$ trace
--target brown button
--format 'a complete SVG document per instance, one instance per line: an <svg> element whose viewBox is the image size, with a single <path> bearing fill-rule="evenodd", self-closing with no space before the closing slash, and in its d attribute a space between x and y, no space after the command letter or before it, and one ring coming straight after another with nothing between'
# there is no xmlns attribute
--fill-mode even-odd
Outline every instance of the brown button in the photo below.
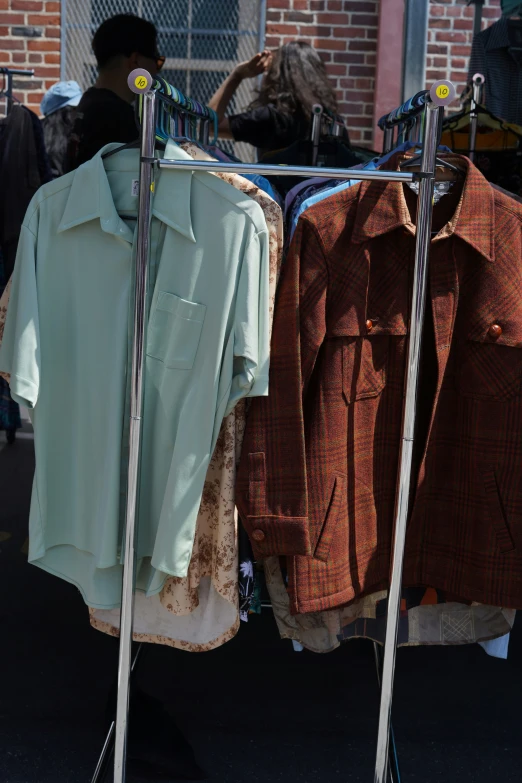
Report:
<svg viewBox="0 0 522 783"><path fill-rule="evenodd" d="M366 321L366 327L367 331L371 331L373 328L373 321L369 319L367 320Z"/></svg>
<svg viewBox="0 0 522 783"><path fill-rule="evenodd" d="M265 534L262 530L258 529L257 529L252 532L252 537L255 541L260 543L261 542L265 540Z"/></svg>
<svg viewBox="0 0 522 783"><path fill-rule="evenodd" d="M503 331L502 327L498 324L492 324L489 328L488 332L490 337L496 339L501 336L501 335Z"/></svg>

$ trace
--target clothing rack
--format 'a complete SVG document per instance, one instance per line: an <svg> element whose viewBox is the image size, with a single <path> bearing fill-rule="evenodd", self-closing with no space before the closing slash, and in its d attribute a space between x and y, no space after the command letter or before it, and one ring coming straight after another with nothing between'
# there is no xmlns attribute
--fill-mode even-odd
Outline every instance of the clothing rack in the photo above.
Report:
<svg viewBox="0 0 522 783"><path fill-rule="evenodd" d="M126 783L126 743L129 712L129 689L132 661L134 590L136 563L135 541L137 488L139 469L142 404L147 276L155 167L194 171L272 174L306 177L326 176L331 178L413 183L419 182L419 193L415 261L400 460L394 531L394 541L388 602L388 614L384 653L375 775L374 783L389 783L389 751L392 699L406 526L408 512L422 331L424 320L436 155L444 106L455 98L455 89L450 82L436 82L431 89L415 96L418 100L415 105L403 104L397 116L387 115L385 129L391 129L423 111L423 149L420 171L374 171L304 167L168 160L155 157L155 112L164 96L158 90L158 85L146 71L130 73L129 84L132 91L141 96L142 105L136 267L131 386L128 478L126 499L123 577L121 607L117 705L115 731L114 783Z"/></svg>
<svg viewBox="0 0 522 783"><path fill-rule="evenodd" d="M6 113L9 114L14 100L12 92L13 88L13 76L26 76L30 77L34 75L34 70L18 69L13 69L5 67L0 67L0 75L4 75L5 85L0 91L0 97L5 97L7 101L7 109Z"/></svg>
<svg viewBox="0 0 522 783"><path fill-rule="evenodd" d="M476 141L478 122L478 111L481 104L485 78L481 73L475 73L472 79L472 90L470 110L470 128L469 151L469 157L472 162L474 162L476 154Z"/></svg>

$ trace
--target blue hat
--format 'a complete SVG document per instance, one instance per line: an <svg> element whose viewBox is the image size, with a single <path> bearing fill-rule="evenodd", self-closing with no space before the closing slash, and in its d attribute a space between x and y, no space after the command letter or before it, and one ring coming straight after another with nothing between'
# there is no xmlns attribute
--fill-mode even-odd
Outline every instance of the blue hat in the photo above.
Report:
<svg viewBox="0 0 522 783"><path fill-rule="evenodd" d="M53 85L46 93L41 103L41 112L45 117L66 106L77 106L81 100L82 94L82 90L76 81L62 81Z"/></svg>

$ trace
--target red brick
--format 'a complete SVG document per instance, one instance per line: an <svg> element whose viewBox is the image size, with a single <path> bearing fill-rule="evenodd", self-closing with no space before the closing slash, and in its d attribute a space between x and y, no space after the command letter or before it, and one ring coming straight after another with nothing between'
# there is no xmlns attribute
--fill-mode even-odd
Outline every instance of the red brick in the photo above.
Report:
<svg viewBox="0 0 522 783"><path fill-rule="evenodd" d="M353 13L351 19L351 24L356 25L364 26L377 27L378 23L378 15L358 14Z"/></svg>
<svg viewBox="0 0 522 783"><path fill-rule="evenodd" d="M43 65L35 68L35 76L45 78L49 78L53 77L59 78L60 74L60 70L59 66L47 66Z"/></svg>
<svg viewBox="0 0 522 783"><path fill-rule="evenodd" d="M13 62L13 63L20 64L24 64L24 66L27 62L27 54L24 52L13 52L12 58Z"/></svg>
<svg viewBox="0 0 522 783"><path fill-rule="evenodd" d="M366 117L353 117L351 116L349 120L349 125L353 125L357 127L367 127L368 125L368 118Z"/></svg>
<svg viewBox="0 0 522 783"><path fill-rule="evenodd" d="M270 0L270 7L273 8L289 9L290 7L290 0Z"/></svg>
<svg viewBox="0 0 522 783"><path fill-rule="evenodd" d="M471 47L469 46L452 46L451 51L452 55L456 55L460 56L469 57L471 52Z"/></svg>
<svg viewBox="0 0 522 783"><path fill-rule="evenodd" d="M60 62L60 54L54 53L46 53L44 56L44 60L46 64L59 64Z"/></svg>
<svg viewBox="0 0 522 783"><path fill-rule="evenodd" d="M265 46L270 49L274 49L279 47L280 43L280 39L276 37L268 35L267 35L265 39Z"/></svg>
<svg viewBox="0 0 522 783"><path fill-rule="evenodd" d="M45 31L45 36L48 38L60 38L61 36L61 28L59 27L52 27L50 28L46 28Z"/></svg>
<svg viewBox="0 0 522 783"><path fill-rule="evenodd" d="M358 89L373 89L374 84L373 83L373 79L359 78L355 80L355 88Z"/></svg>
<svg viewBox="0 0 522 783"><path fill-rule="evenodd" d="M267 10L267 22L280 22L282 18L282 12L279 10Z"/></svg>
<svg viewBox="0 0 522 783"><path fill-rule="evenodd" d="M466 19L455 19L453 25L453 29L458 30L473 30L473 21Z"/></svg>
<svg viewBox="0 0 522 783"><path fill-rule="evenodd" d="M23 24L24 22L24 15L17 13L12 13L8 11L4 13L0 13L0 24L14 25Z"/></svg>
<svg viewBox="0 0 522 783"><path fill-rule="evenodd" d="M354 65L350 66L349 73L355 76L374 76L374 68L369 66L363 65Z"/></svg>
<svg viewBox="0 0 522 783"><path fill-rule="evenodd" d="M60 42L57 40L29 40L27 46L28 49L34 51L60 51Z"/></svg>
<svg viewBox="0 0 522 783"><path fill-rule="evenodd" d="M460 6L456 6L458 7L450 7L445 9L446 11L446 16L450 17L461 18L465 9Z"/></svg>
<svg viewBox="0 0 522 783"><path fill-rule="evenodd" d="M7 37L7 36L9 32L9 28L7 27L0 27L0 37Z"/></svg>
<svg viewBox="0 0 522 783"><path fill-rule="evenodd" d="M459 82L467 79L467 72L451 72L450 77L451 81L455 82Z"/></svg>
<svg viewBox="0 0 522 783"><path fill-rule="evenodd" d="M311 13L304 11L289 11L285 16L285 21L292 22L305 23L311 23L314 21L313 16Z"/></svg>
<svg viewBox="0 0 522 783"><path fill-rule="evenodd" d="M45 92L33 92L27 94L27 100L30 104L30 102L34 103L38 105L40 104L45 94Z"/></svg>
<svg viewBox="0 0 522 783"><path fill-rule="evenodd" d="M350 20L348 13L317 13L317 22L321 24L321 23L334 25L348 25Z"/></svg>
<svg viewBox="0 0 522 783"><path fill-rule="evenodd" d="M55 2L46 2L45 4L45 8L46 12L52 12L50 13L60 12L61 10L61 6L60 2L59 2L53 1Z"/></svg>
<svg viewBox="0 0 522 783"><path fill-rule="evenodd" d="M343 5L342 0L328 0L327 4L328 10L337 11L341 11L343 7Z"/></svg>
<svg viewBox="0 0 522 783"><path fill-rule="evenodd" d="M333 38L328 38L324 39L314 39L314 47L317 49L322 50L320 49L339 51L345 51L347 47L346 41L341 40Z"/></svg>
<svg viewBox="0 0 522 783"><path fill-rule="evenodd" d="M267 35L298 35L298 30L297 26L288 24L268 24L266 28Z"/></svg>
<svg viewBox="0 0 522 783"><path fill-rule="evenodd" d="M372 65L372 66L376 65L376 54L371 54L367 53L365 57L365 61L367 65Z"/></svg>
<svg viewBox="0 0 522 783"><path fill-rule="evenodd" d="M427 70L426 73L426 79L429 81L436 81L445 78L445 72L441 71L433 70Z"/></svg>
<svg viewBox="0 0 522 783"><path fill-rule="evenodd" d="M360 40L354 40L349 43L349 49L355 51L375 51L376 47L374 41Z"/></svg>
<svg viewBox="0 0 522 783"><path fill-rule="evenodd" d="M376 11L376 2L357 2L357 0L345 0L344 5L344 11L353 11L363 13L367 12L372 13Z"/></svg>
<svg viewBox="0 0 522 783"><path fill-rule="evenodd" d="M440 17L444 16L445 12L445 8L442 6L431 5L430 8L430 17Z"/></svg>
<svg viewBox="0 0 522 783"><path fill-rule="evenodd" d="M435 57L431 58L431 66L436 67L445 67L447 63L447 59L443 57Z"/></svg>
<svg viewBox="0 0 522 783"><path fill-rule="evenodd" d="M341 114L348 115L363 115L363 108L362 104L352 103L339 103L338 109Z"/></svg>
<svg viewBox="0 0 522 783"><path fill-rule="evenodd" d="M310 10L313 11L324 11L326 7L326 3L325 0L310 0Z"/></svg>
<svg viewBox="0 0 522 783"><path fill-rule="evenodd" d="M483 11L483 17L487 19L496 19L500 18L500 10L497 8L484 8Z"/></svg>
<svg viewBox="0 0 522 783"><path fill-rule="evenodd" d="M465 69L467 65L466 60L462 59L452 59L451 63L451 67L457 69Z"/></svg>
<svg viewBox="0 0 522 783"><path fill-rule="evenodd" d="M429 25L431 28L444 29L451 29L451 21L447 19L431 19Z"/></svg>
<svg viewBox="0 0 522 783"><path fill-rule="evenodd" d="M369 103L373 102L374 98L374 93L370 91L359 90L345 89L345 95L346 99L350 101L357 101L365 103ZM341 86L344 86L344 82L350 80L341 80Z"/></svg>
<svg viewBox="0 0 522 783"><path fill-rule="evenodd" d="M366 28L366 38L371 39L377 39L377 36L378 30L375 26L375 28L368 27L370 28Z"/></svg>
<svg viewBox="0 0 522 783"><path fill-rule="evenodd" d="M28 25L36 25L59 26L60 24L60 15L50 15L32 14L28 14Z"/></svg>
<svg viewBox="0 0 522 783"><path fill-rule="evenodd" d="M345 89L354 89L355 87L355 82L356 80L352 78L344 78L340 80L341 87Z"/></svg>
<svg viewBox="0 0 522 783"><path fill-rule="evenodd" d="M428 44L427 50L428 54L446 54L449 48L445 45Z"/></svg>
<svg viewBox="0 0 522 783"><path fill-rule="evenodd" d="M364 55L344 52L336 52L333 57L334 62L343 63L360 64L364 64L365 60Z"/></svg>
<svg viewBox="0 0 522 783"><path fill-rule="evenodd" d="M344 38L361 39L365 38L365 28L357 28L348 26L342 28L344 32L343 35Z"/></svg>
<svg viewBox="0 0 522 783"><path fill-rule="evenodd" d="M360 142L362 139L362 135L360 131L358 130L352 130L350 127L350 140L353 142Z"/></svg>
<svg viewBox="0 0 522 783"><path fill-rule="evenodd" d="M445 32L443 33L437 33L436 38L437 41L441 41L457 43L464 43L467 41L467 37L465 33L459 33Z"/></svg>
<svg viewBox="0 0 522 783"><path fill-rule="evenodd" d="M16 39L6 39L1 42L2 49L7 50L19 50L24 49L25 40Z"/></svg>
<svg viewBox="0 0 522 783"><path fill-rule="evenodd" d="M9 6L9 0L0 0L0 10L8 10Z"/></svg>
<svg viewBox="0 0 522 783"><path fill-rule="evenodd" d="M326 64L326 70L328 74L334 76L338 75L342 76L346 74L346 66L341 65L337 64Z"/></svg>
<svg viewBox="0 0 522 783"><path fill-rule="evenodd" d="M28 59L29 63L41 63L43 60L43 55L39 53L30 53Z"/></svg>
<svg viewBox="0 0 522 783"><path fill-rule="evenodd" d="M37 12L43 10L43 3L36 0L11 0L11 6L13 10L19 10L29 12Z"/></svg>
<svg viewBox="0 0 522 783"><path fill-rule="evenodd" d="M295 10L308 10L308 0L294 0L293 6Z"/></svg>

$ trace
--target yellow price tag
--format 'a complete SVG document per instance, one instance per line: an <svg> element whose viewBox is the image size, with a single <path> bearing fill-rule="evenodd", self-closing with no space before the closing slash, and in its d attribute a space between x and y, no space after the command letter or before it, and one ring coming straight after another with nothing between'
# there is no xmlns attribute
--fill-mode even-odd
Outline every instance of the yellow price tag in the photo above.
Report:
<svg viewBox="0 0 522 783"><path fill-rule="evenodd" d="M147 85L147 80L145 76L141 75L136 77L135 82L134 81L135 85L138 89L144 89Z"/></svg>
<svg viewBox="0 0 522 783"><path fill-rule="evenodd" d="M436 89L436 94L439 99L444 99L448 97L450 92L450 90L448 86L444 84L440 84Z"/></svg>

